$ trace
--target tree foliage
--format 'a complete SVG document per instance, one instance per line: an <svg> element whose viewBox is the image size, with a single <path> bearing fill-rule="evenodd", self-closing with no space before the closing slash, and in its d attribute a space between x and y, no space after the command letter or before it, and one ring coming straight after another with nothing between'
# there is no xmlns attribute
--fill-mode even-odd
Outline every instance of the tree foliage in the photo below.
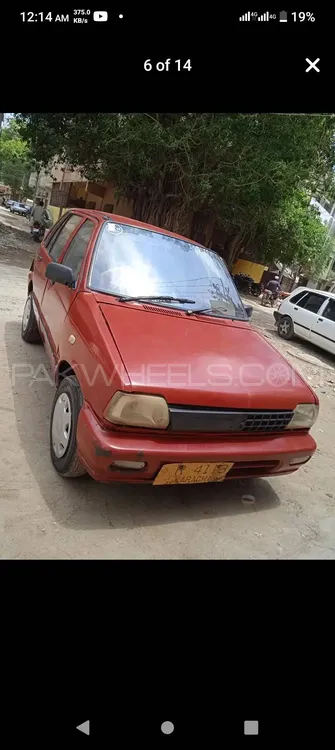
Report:
<svg viewBox="0 0 335 750"><path fill-rule="evenodd" d="M28 183L31 166L31 153L28 145L21 136L20 129L15 119L11 118L6 126L2 129L0 139L0 180L6 185L10 186L14 197L18 197L23 192L27 198L29 193Z"/></svg>
<svg viewBox="0 0 335 750"><path fill-rule="evenodd" d="M260 253L266 261L277 260L288 266L293 261L304 269L306 273L310 272L321 275L331 253L334 249L334 240L329 233L329 229L322 222L317 208L311 205L305 193L296 191L293 196L286 200L274 211L269 219L266 235L260 240Z"/></svg>
<svg viewBox="0 0 335 750"><path fill-rule="evenodd" d="M116 182L120 194L133 200L135 217L209 243L212 236L204 237L205 226L219 226L223 231L231 264L240 251L250 245L274 257L284 257L292 261L295 257L316 258L324 240L323 229L317 216L309 207L311 195L334 192L333 167L335 159L335 117L327 115L225 114L160 113L130 114L104 113L21 113L20 118L22 136L30 143L34 157L45 166L55 157L74 168L80 166L86 179Z"/></svg>

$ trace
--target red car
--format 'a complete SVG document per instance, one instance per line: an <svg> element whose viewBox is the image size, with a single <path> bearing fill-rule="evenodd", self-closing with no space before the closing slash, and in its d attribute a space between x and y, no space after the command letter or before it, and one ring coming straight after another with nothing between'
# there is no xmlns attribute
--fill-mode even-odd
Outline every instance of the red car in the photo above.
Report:
<svg viewBox="0 0 335 750"><path fill-rule="evenodd" d="M62 217L39 246L29 274L28 293L22 320L22 338L32 344L42 339L50 359L57 388L52 407L50 425L50 448L53 465L63 477L75 477L88 472L95 480L117 482L147 482L157 484L205 482L252 476L277 476L292 472L311 458L317 446L309 432L318 414L318 399L310 387L269 342L249 324L251 309L245 308L223 261L217 254L195 242L165 230L127 218L97 211L74 209Z"/></svg>

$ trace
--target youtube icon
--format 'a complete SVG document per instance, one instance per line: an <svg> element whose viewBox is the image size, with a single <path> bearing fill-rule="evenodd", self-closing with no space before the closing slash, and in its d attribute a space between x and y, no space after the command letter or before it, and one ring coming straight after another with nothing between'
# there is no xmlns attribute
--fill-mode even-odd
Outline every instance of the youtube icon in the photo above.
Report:
<svg viewBox="0 0 335 750"><path fill-rule="evenodd" d="M106 11L94 11L93 16L93 20L99 22L106 22L108 19L108 12Z"/></svg>

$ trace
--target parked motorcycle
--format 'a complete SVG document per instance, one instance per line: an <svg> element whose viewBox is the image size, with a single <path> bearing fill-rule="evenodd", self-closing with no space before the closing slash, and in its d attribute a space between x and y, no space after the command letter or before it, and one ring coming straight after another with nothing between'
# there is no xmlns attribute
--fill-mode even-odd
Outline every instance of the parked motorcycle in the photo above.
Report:
<svg viewBox="0 0 335 750"><path fill-rule="evenodd" d="M251 294L256 297L258 297L262 294L264 289L264 285L260 283L254 282L253 283L251 286Z"/></svg>
<svg viewBox="0 0 335 750"><path fill-rule="evenodd" d="M44 236L45 232L45 228L40 222L36 221L35 220L31 229L31 233L35 242L41 242Z"/></svg>
<svg viewBox="0 0 335 750"><path fill-rule="evenodd" d="M233 275L233 279L235 284L237 288L241 293L250 294L251 292L251 288L254 283L252 277L242 273L237 274Z"/></svg>
<svg viewBox="0 0 335 750"><path fill-rule="evenodd" d="M263 293L264 285L254 281L252 277L245 274L241 273L232 276L232 277L237 288L241 293L248 294L258 297Z"/></svg>

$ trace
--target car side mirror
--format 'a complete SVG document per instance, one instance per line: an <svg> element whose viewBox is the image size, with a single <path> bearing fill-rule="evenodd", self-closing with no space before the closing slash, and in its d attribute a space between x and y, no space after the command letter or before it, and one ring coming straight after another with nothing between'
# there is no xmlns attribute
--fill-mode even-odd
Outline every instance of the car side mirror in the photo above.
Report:
<svg viewBox="0 0 335 750"><path fill-rule="evenodd" d="M70 267L65 266L62 264L54 262L50 262L46 268L45 274L48 279L54 283L56 282L72 288L75 286L75 279L73 271Z"/></svg>
<svg viewBox="0 0 335 750"><path fill-rule="evenodd" d="M245 310L248 317L251 318L253 311L253 306L249 305L245 305Z"/></svg>

